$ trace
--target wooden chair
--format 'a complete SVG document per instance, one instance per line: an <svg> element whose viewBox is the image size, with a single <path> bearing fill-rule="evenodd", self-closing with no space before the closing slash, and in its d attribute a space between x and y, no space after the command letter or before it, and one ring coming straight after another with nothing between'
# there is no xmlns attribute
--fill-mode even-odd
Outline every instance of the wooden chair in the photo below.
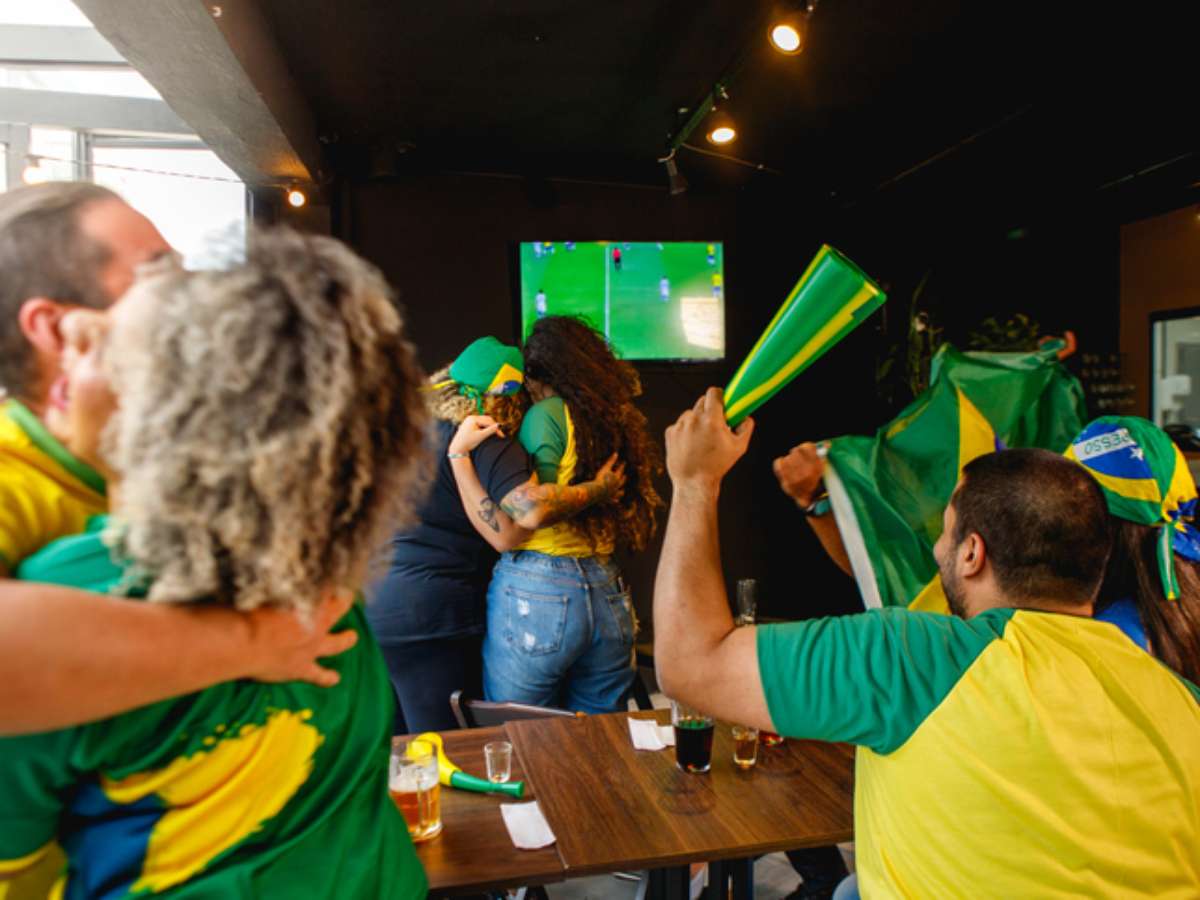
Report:
<svg viewBox="0 0 1200 900"><path fill-rule="evenodd" d="M508 702L492 702L464 697L462 690L455 690L450 697L450 704L454 715L461 728L483 727L501 725L509 721L533 719L547 717L573 717L584 714L556 708L534 706L525 704Z"/></svg>

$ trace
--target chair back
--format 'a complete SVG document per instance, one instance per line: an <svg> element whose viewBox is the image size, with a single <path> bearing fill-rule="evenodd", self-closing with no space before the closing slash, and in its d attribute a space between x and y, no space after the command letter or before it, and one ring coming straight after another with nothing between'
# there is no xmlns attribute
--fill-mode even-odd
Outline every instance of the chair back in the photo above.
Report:
<svg viewBox="0 0 1200 900"><path fill-rule="evenodd" d="M497 726L509 721L533 719L547 717L574 717L582 714L556 708L534 706L520 703L484 701L465 697L462 690L455 690L450 697L450 704L454 715L461 728Z"/></svg>

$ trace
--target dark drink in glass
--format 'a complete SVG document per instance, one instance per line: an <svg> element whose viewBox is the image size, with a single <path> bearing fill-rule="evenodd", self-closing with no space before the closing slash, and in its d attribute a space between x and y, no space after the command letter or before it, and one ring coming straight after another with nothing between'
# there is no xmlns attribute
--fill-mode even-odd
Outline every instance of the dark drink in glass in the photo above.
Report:
<svg viewBox="0 0 1200 900"><path fill-rule="evenodd" d="M714 729L714 725L711 719L697 718L687 718L674 723L677 764L684 771L696 773L706 772L710 770Z"/></svg>
<svg viewBox="0 0 1200 900"><path fill-rule="evenodd" d="M672 720L676 744L676 756L678 768L688 772L699 773L710 771L714 728L714 722L712 718L672 699L671 704Z"/></svg>

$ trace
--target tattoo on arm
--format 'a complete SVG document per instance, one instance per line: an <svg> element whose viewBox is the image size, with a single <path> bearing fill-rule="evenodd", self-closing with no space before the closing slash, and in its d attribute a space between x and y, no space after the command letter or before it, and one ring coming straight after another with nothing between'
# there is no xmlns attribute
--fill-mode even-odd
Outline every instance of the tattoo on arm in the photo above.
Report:
<svg viewBox="0 0 1200 900"><path fill-rule="evenodd" d="M495 533L500 533L500 525L497 519L497 507L493 500L489 497L485 496L480 503L478 514L481 520L490 527Z"/></svg>
<svg viewBox="0 0 1200 900"><path fill-rule="evenodd" d="M540 507L543 511L541 526L548 526L569 518L587 507L611 494L610 490L596 482L588 482L583 484L564 486L552 484L526 484L514 489L501 502L500 508L516 522Z"/></svg>

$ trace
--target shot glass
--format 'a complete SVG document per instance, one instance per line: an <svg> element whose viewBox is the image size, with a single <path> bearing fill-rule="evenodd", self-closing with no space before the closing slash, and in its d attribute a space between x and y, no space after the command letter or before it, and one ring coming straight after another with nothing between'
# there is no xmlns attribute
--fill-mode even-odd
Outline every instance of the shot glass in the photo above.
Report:
<svg viewBox="0 0 1200 900"><path fill-rule="evenodd" d="M486 769L488 780L493 783L507 783L511 776L511 766L512 746L510 742L504 741L486 743L484 748Z"/></svg>
<svg viewBox="0 0 1200 900"><path fill-rule="evenodd" d="M733 753L733 760L736 766L742 769L750 769L756 765L757 759L759 736L759 730L750 726L735 725L731 727L734 746Z"/></svg>

